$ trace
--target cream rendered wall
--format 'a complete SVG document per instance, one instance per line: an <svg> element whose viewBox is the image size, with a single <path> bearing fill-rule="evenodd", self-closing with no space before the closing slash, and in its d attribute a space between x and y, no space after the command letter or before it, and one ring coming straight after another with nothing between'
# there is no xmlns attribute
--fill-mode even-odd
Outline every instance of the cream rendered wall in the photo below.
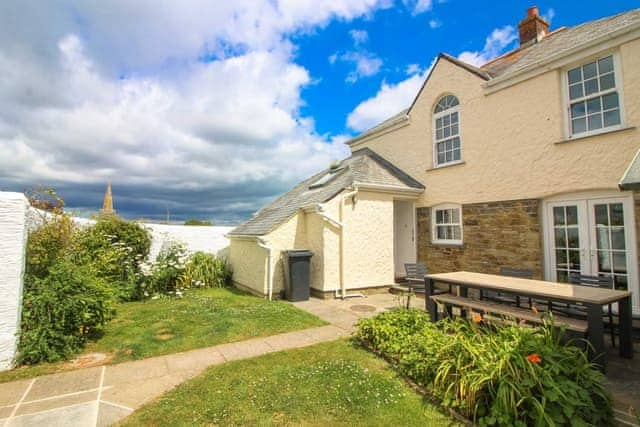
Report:
<svg viewBox="0 0 640 427"><path fill-rule="evenodd" d="M285 287L284 276L285 272L284 267L285 258L281 251L292 249L307 249L306 225L305 224L306 216L303 212L299 212L283 224L265 236L263 238L269 247L273 248L271 264L271 271L273 283L273 294L276 298L278 294Z"/></svg>
<svg viewBox="0 0 640 427"><path fill-rule="evenodd" d="M267 251L259 247L255 239L247 239L231 238L229 249L229 262L233 270L233 281L240 287L250 291L259 295L266 295L267 291L266 271L267 261Z"/></svg>
<svg viewBox="0 0 640 427"><path fill-rule="evenodd" d="M346 288L351 289L394 284L393 217L393 195L365 191L358 191L355 206L349 197L343 207L344 239L344 252L343 256Z"/></svg>
<svg viewBox="0 0 640 427"><path fill-rule="evenodd" d="M562 93L561 70L552 70L529 80L487 95L482 86L484 80L442 58L438 63L411 113L410 124L353 146L352 151L368 146L423 183L427 189L418 201L418 206L430 206L444 202L470 203L531 198L542 198L554 194L595 189L614 189L640 145L640 131L636 128L561 143L565 138L565 105ZM448 93L456 95L460 101L460 116L463 164L432 170L433 149L432 138L432 107L442 95ZM627 127L640 126L640 108L637 101L640 97L640 40L623 44L619 49L622 66L623 92L626 122Z"/></svg>

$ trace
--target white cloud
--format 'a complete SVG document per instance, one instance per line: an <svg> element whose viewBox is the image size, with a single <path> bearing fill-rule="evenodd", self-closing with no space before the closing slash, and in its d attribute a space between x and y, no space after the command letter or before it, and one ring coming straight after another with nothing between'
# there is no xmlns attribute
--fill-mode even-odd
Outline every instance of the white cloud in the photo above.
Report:
<svg viewBox="0 0 640 427"><path fill-rule="evenodd" d="M412 67L415 73L408 78L395 84L390 84L383 82L376 95L360 103L348 116L347 121L347 125L352 129L359 132L364 131L391 117L409 106L417 94L425 79L431 69L435 63L435 58L428 68L424 70L414 67Z"/></svg>
<svg viewBox="0 0 640 427"><path fill-rule="evenodd" d="M442 26L442 22L436 19L431 19L429 22L429 27L432 29L436 29Z"/></svg>
<svg viewBox="0 0 640 427"><path fill-rule="evenodd" d="M501 28L494 29L490 35L486 38L484 48L480 51L464 51L458 55L458 59L473 65L480 66L499 55L518 38L517 32L513 26L508 25Z"/></svg>
<svg viewBox="0 0 640 427"><path fill-rule="evenodd" d="M105 181L113 180L117 204L145 217L171 203L172 212L202 212L202 216L228 213L227 206L249 206L255 208L298 181L348 153L342 136L317 135L311 118L300 115L301 90L311 82L307 70L295 64L288 35L326 25L331 19L354 19L386 5L378 0L341 1L331 0L240 1L223 3L196 1L169 3L116 1L97 7L88 2L69 2L62 0L56 3L1 2L0 7L0 70L0 188L19 190L42 182L54 185L77 206L98 208ZM364 76L378 68L374 57L356 61L356 71Z"/></svg>
<svg viewBox="0 0 640 427"><path fill-rule="evenodd" d="M369 52L363 51L350 51L343 53L334 53L329 57L329 61L332 65L338 61L354 64L352 65L356 68L349 72L345 80L347 83L354 83L361 78L373 76L379 72L383 64L382 60Z"/></svg>
<svg viewBox="0 0 640 427"><path fill-rule="evenodd" d="M368 40L368 32L364 30L358 30L354 29L349 32L349 33L353 40L354 46L358 46L367 42Z"/></svg>
<svg viewBox="0 0 640 427"><path fill-rule="evenodd" d="M426 12L432 9L432 0L403 0L403 2L407 7L411 8L413 14L416 15L421 13Z"/></svg>
<svg viewBox="0 0 640 427"><path fill-rule="evenodd" d="M406 67L406 71L405 71L407 75L412 75L420 72L421 68L419 64L410 64Z"/></svg>
<svg viewBox="0 0 640 427"><path fill-rule="evenodd" d="M552 23L553 19L555 16L555 11L553 8L549 8L546 13L543 13L542 16L543 20L544 19L550 24Z"/></svg>

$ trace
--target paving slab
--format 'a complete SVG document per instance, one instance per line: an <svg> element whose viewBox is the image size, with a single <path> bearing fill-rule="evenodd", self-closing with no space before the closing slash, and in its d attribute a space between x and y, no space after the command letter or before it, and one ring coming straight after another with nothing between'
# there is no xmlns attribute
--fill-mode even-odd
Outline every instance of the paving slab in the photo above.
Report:
<svg viewBox="0 0 640 427"><path fill-rule="evenodd" d="M136 408L146 403L176 386L185 380L183 376L176 374L172 374L159 377L149 378L143 381L137 380L119 383L116 387L103 391L101 398L104 401L115 403L115 404L131 408Z"/></svg>
<svg viewBox="0 0 640 427"><path fill-rule="evenodd" d="M22 397L24 393L27 389L29 385L33 380L31 379L13 382L5 383L0 385L0 407L16 404Z"/></svg>
<svg viewBox="0 0 640 427"><path fill-rule="evenodd" d="M39 412L78 404L92 401L96 401L98 394L98 390L93 391L73 394L60 397L49 398L32 402L28 402L26 401L21 404L16 412L16 416Z"/></svg>
<svg viewBox="0 0 640 427"><path fill-rule="evenodd" d="M99 384L102 367L89 368L38 377L26 396L25 401L29 401L71 393L81 391L89 390L97 388Z"/></svg>
<svg viewBox="0 0 640 427"><path fill-rule="evenodd" d="M10 427L32 427L30 426L65 427L92 426L96 423L96 409L97 404L94 400L93 402L83 403L26 415L19 416L11 419L6 426Z"/></svg>
<svg viewBox="0 0 640 427"><path fill-rule="evenodd" d="M266 343L264 337L259 339L256 339L221 345L217 347L218 351L222 354L226 361L243 359L273 352L276 351Z"/></svg>
<svg viewBox="0 0 640 427"><path fill-rule="evenodd" d="M0 425L4 425L3 421L10 416L13 411L14 406L7 406L5 407L0 407Z"/></svg>
<svg viewBox="0 0 640 427"><path fill-rule="evenodd" d="M112 385L120 383L126 383L134 380L141 381L156 377L160 377L169 374L169 369L165 357L156 357L130 362L126 362L108 366L105 373L104 385Z"/></svg>
<svg viewBox="0 0 640 427"><path fill-rule="evenodd" d="M274 351L279 351L311 345L317 342L317 341L303 331L297 331L293 332L287 333L264 338L264 342Z"/></svg>
<svg viewBox="0 0 640 427"><path fill-rule="evenodd" d="M202 370L209 366L220 364L225 362L225 359L218 349L214 348L207 348L203 349L163 356L169 372Z"/></svg>
<svg viewBox="0 0 640 427"><path fill-rule="evenodd" d="M119 406L115 406L108 402L100 402L99 409L97 427L106 427L111 425L125 418L132 412L132 409L126 408Z"/></svg>

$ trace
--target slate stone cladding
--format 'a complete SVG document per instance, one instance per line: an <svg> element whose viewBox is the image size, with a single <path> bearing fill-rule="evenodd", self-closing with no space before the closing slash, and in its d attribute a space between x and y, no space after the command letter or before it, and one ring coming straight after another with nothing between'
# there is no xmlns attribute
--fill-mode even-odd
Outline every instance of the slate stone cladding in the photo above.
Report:
<svg viewBox="0 0 640 427"><path fill-rule="evenodd" d="M534 278L543 278L542 226L540 213L541 201L536 199L515 200L462 205L463 227L463 242L462 246L433 244L431 240L431 208L417 208L418 228L418 260L427 265L430 272L436 273L462 270L497 274L502 266L516 268L526 268L534 270Z"/></svg>

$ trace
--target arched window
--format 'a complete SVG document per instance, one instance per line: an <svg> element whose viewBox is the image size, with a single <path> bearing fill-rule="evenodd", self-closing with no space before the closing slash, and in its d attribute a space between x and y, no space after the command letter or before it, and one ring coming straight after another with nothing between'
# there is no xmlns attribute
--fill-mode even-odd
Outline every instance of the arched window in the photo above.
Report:
<svg viewBox="0 0 640 427"><path fill-rule="evenodd" d="M441 98L435 106L433 115L434 143L434 166L439 166L453 163L457 163L461 161L461 143L459 129L460 120L459 113L459 101L454 95L446 95Z"/></svg>

